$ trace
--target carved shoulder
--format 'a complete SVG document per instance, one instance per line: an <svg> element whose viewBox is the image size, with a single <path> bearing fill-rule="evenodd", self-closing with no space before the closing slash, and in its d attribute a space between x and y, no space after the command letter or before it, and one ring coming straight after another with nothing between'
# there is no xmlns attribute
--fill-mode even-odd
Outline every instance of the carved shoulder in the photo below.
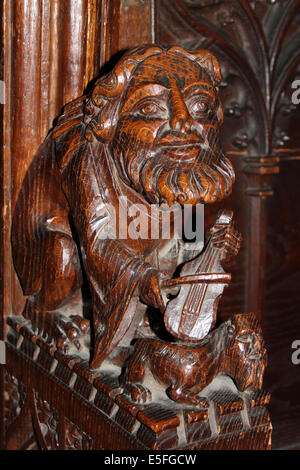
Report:
<svg viewBox="0 0 300 470"><path fill-rule="evenodd" d="M54 144L55 152L57 163L60 169L64 169L80 147L86 144L86 140L84 136L85 129L84 118L84 110L86 102L86 96L82 96L65 105L62 115L58 118L57 123L52 132L52 137Z"/></svg>

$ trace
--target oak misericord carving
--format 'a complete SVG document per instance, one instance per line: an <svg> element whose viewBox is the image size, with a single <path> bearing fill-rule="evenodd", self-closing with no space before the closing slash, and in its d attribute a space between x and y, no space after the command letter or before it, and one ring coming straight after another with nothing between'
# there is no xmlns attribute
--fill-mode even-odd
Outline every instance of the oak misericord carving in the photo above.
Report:
<svg viewBox="0 0 300 470"><path fill-rule="evenodd" d="M14 212L12 238L14 264L27 299L23 314L37 332L67 354L74 350L91 349L91 369L100 368L121 357L118 351L135 348L127 370L121 380L133 384L143 380L143 373L135 374L136 361L152 361L150 368L170 389L169 397L180 402L197 403L197 394L218 374L229 374L241 389L260 388L266 359L262 340L257 340L260 330L253 317L234 316L229 322L214 330L219 300L231 276L223 270L223 263L228 257L237 255L242 237L234 228L230 211L220 212L204 246L202 240L191 243L177 236L174 211L170 220L170 237L164 235L163 215L175 210L182 220L185 208L220 201L229 194L235 177L233 167L220 146L217 132L223 120L223 111L218 92L221 76L219 64L210 52L202 49L190 52L178 46L168 48L152 45L138 48L125 54L110 73L96 81L90 93L68 104L34 158L25 178ZM92 319L84 318L82 292L83 275L87 278L90 292ZM149 226L154 220L158 222L159 236L149 236ZM151 312L159 316L159 329L151 323ZM246 338L230 341L235 329ZM89 343L90 335L89 320L93 327L92 348ZM236 341L245 344L241 350Z"/></svg>

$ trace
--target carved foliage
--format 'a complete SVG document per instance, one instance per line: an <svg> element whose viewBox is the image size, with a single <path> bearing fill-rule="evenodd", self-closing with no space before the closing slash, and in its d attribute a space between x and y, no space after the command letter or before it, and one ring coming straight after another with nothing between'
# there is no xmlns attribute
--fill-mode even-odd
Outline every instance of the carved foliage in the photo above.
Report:
<svg viewBox="0 0 300 470"><path fill-rule="evenodd" d="M47 401L43 399L35 392L35 402L37 422L39 429L38 433L42 437L39 440L42 448L49 450L57 450L59 447L58 424L59 419L57 410L54 409Z"/></svg>
<svg viewBox="0 0 300 470"><path fill-rule="evenodd" d="M4 392L5 408L5 426L7 431L9 427L18 416L19 415L25 399L26 394L25 387L16 377L6 370L5 371L5 388Z"/></svg>
<svg viewBox="0 0 300 470"><path fill-rule="evenodd" d="M71 422L69 419L65 418L65 450L90 450L92 443L92 439L84 432L80 430L78 426Z"/></svg>

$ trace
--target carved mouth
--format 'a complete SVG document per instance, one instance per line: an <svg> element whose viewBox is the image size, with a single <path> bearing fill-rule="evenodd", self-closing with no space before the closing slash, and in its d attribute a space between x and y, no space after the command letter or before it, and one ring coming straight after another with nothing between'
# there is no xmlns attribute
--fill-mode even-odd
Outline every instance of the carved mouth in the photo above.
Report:
<svg viewBox="0 0 300 470"><path fill-rule="evenodd" d="M185 144L187 145L174 145L162 146L163 154L164 157L177 160L185 161L186 163L195 161L201 151L201 145L189 144Z"/></svg>
<svg viewBox="0 0 300 470"><path fill-rule="evenodd" d="M204 143L204 139L199 134L195 133L181 133L175 131L170 133L165 133L158 138L157 145L159 147L182 148L189 148L197 146L198 147L202 147Z"/></svg>
<svg viewBox="0 0 300 470"><path fill-rule="evenodd" d="M166 142L161 142L157 145L160 147L169 148L185 148L200 147L204 147L203 142L196 140L198 141L186 143L186 141Z"/></svg>

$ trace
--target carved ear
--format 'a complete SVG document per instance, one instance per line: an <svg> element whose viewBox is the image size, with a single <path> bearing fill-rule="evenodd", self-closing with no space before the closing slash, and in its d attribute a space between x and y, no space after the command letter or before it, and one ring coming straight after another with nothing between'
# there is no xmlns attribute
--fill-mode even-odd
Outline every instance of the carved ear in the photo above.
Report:
<svg viewBox="0 0 300 470"><path fill-rule="evenodd" d="M85 115L84 120L86 127L85 137L89 140L93 140L93 134L100 141L107 144L113 136L117 120L118 109L123 90L125 85L126 77L125 72L122 59L109 74L97 80L85 108Z"/></svg>
<svg viewBox="0 0 300 470"><path fill-rule="evenodd" d="M111 100L97 96L97 106L91 96L85 108L84 121L86 125L85 136L87 140L92 141L93 139L93 135L100 141L107 144L112 138L117 121L117 115L119 103L119 97Z"/></svg>
<svg viewBox="0 0 300 470"><path fill-rule="evenodd" d="M85 110L85 118L84 120L87 125L85 135L88 140L92 140L92 133L96 138L104 143L108 143L112 139L118 120L118 110L125 87L131 76L133 70L139 62L152 55L160 54L162 51L161 47L150 45L152 46L143 46L130 51L123 56L109 74L101 78L96 82Z"/></svg>

